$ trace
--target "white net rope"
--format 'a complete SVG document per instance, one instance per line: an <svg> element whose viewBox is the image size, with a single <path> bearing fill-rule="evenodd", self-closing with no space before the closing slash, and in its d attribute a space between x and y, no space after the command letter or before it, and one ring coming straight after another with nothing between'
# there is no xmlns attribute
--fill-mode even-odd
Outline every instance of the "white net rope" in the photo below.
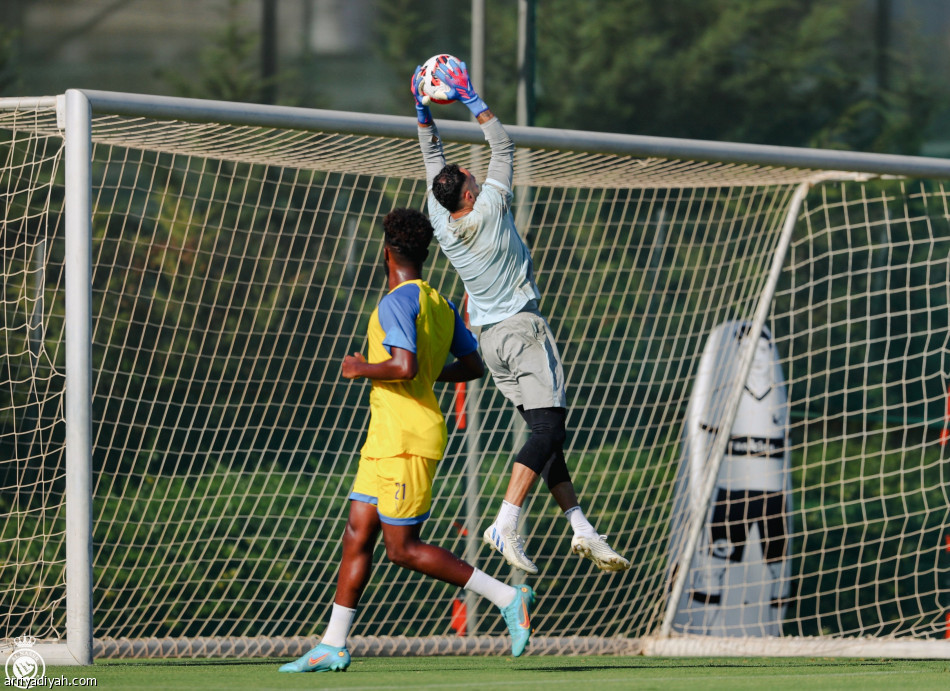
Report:
<svg viewBox="0 0 950 691"><path fill-rule="evenodd" d="M2 252L2 322L0 326L0 563L0 635L31 631L42 637L56 637L60 631L65 594L64 553L64 472L62 408L63 376L62 307L56 304L61 292L62 259L54 248L60 233L62 177L61 173L62 139L33 133L48 119L47 114L30 110L15 115L22 129L0 129L0 248Z"/></svg>
<svg viewBox="0 0 950 691"><path fill-rule="evenodd" d="M300 168L325 172L413 179L421 178L418 147L414 141L363 135L345 135L210 123L168 122L103 115L94 121L94 137L97 142L173 154L180 154L271 166ZM791 184L811 179L815 172L801 169L712 162L702 162L553 150L549 151L520 149L515 169L515 185L588 188L679 187ZM446 142L446 157L453 161L467 161L473 155L471 145ZM479 146L475 157L480 158L483 152Z"/></svg>
<svg viewBox="0 0 950 691"><path fill-rule="evenodd" d="M950 375L948 313L950 303L950 231L946 185L929 182L882 181L821 186L803 217L787 260L784 285L775 299L773 322L780 351L787 354L785 363L792 399L793 483L796 500L794 546L798 568L795 606L785 630L802 635L834 633L903 637L942 638L950 636L950 506L947 502L947 425L950 420Z"/></svg>
<svg viewBox="0 0 950 691"><path fill-rule="evenodd" d="M94 120L94 593L97 654L298 654L320 637L332 600L348 495L367 421L368 386L340 379L341 358L365 347L366 320L383 292L379 220L394 206L424 207L423 169L416 141L398 139L111 117ZM539 565L538 651L627 652L660 624L669 587L672 511L683 421L704 343L715 326L754 314L795 186L815 171L553 151L517 151L517 211L532 250L545 311L558 339L570 386L568 463L587 515L634 567L607 577L570 553L570 528L540 485L527 506L527 550ZM806 201L769 319L789 385L792 485L791 546L793 590L781 625L784 636L943 636L948 568L943 532L948 522L943 447L938 443L945 410L948 233L945 189L936 183L878 182L821 184ZM61 210L44 174L24 177L22 217L47 230L43 346L50 364L32 370L27 326L35 316L35 252L25 240L3 245L7 297L0 442L15 449L0 495L1 537L20 551L0 569L4 599L16 603L1 635L54 634L62 629L61 403L62 371ZM510 407L487 378L470 398L466 428L453 412L454 389L439 391L451 433L423 536L461 555L474 550L479 567L507 581L511 573L500 557L473 544L497 509L521 434ZM355 655L377 650L428 652L496 652L505 630L495 609L443 584L389 565L382 547L353 631ZM22 158L59 170L55 115L0 116L8 180ZM435 252L426 269L428 280L458 304L464 292L451 267ZM485 148L449 143L448 157L484 175ZM53 403L44 426L32 422L31 388ZM23 448L23 430L47 429L48 442ZM471 482L479 500L474 524L465 506ZM473 444L479 448L474 478L464 470ZM41 568L25 548L50 550Z"/></svg>

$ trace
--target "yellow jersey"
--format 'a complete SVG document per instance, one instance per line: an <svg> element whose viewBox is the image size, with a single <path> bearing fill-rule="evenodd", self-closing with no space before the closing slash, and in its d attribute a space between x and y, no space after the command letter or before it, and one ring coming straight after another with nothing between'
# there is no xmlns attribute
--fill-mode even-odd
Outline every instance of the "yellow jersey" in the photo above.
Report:
<svg viewBox="0 0 950 691"><path fill-rule="evenodd" d="M385 296L370 317L368 329L368 363L379 363L391 358L391 348L396 347L415 353L418 365L417 375L409 381L373 381L370 397L370 420L366 441L361 450L362 455L371 458L386 458L407 454L440 460L444 453L447 437L445 420L433 390L433 385L447 361L449 354L457 358L477 351L477 342L462 320L454 305L420 278L400 284Z"/></svg>

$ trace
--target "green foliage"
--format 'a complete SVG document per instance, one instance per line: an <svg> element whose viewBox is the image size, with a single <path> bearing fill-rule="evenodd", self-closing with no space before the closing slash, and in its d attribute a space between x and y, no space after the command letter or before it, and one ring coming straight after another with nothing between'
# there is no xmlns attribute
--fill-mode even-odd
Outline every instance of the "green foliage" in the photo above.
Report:
<svg viewBox="0 0 950 691"><path fill-rule="evenodd" d="M467 3L423 2L416 0L395 0L378 4L376 21L374 25L374 51L378 59L383 76L382 82L388 86L384 89L394 110L406 114L413 113L413 102L409 90L410 78L416 67L433 54L448 53L462 57L470 53L470 9ZM467 111L460 106L456 108L441 108L438 117L460 118L469 116Z"/></svg>
<svg viewBox="0 0 950 691"><path fill-rule="evenodd" d="M425 4L414 0L396 0L380 4L375 29L377 39L374 43L374 49L387 71L387 82L394 85L390 88L393 98L411 106L412 102L409 92L409 83L415 67L428 58L428 46L419 46L419 37L431 35L436 27L431 17L426 11ZM406 31L408 26L414 27L415 31Z"/></svg>
<svg viewBox="0 0 950 691"><path fill-rule="evenodd" d="M917 152L936 103L931 81L922 78L920 47L913 45L906 53L887 55L898 77L885 85L877 83L872 7L861 0L710 0L706 2L672 0L552 0L537 4L536 125L550 127L783 145L828 147L911 154ZM469 22L454 16L450 22L427 22L442 3L422 2L381 10L379 51L397 73L404 113L412 106L401 89L415 64L439 49L468 56ZM482 84L475 84L491 107L504 121L514 121L516 92L517 8L504 0L486 2L486 74ZM435 117L458 117L465 110L452 107L438 109Z"/></svg>
<svg viewBox="0 0 950 691"><path fill-rule="evenodd" d="M328 601L337 554L333 535L345 510L345 477L331 496L314 493L313 480L359 448L366 389L339 385L337 361L360 344L366 318L376 299L377 219L396 204L418 204L418 189L403 181L128 151L97 171L95 309L96 543L111 552L98 562L96 602L111 635L283 634L289 629L317 632L313 604ZM827 234L791 251L792 270L777 302L773 325L790 357L793 400L822 398L824 418L841 416L834 434L801 426L796 458L802 526L821 525L796 549L803 578L796 607L803 632L819 632L831 616L854 627L919 606L895 587L905 579L935 580L934 572L916 573L911 555L894 538L902 528L936 542L946 521L939 455L922 453L920 465L904 470L897 450L925 443L892 438L850 415L868 410L931 421L944 384L934 376L924 392L903 390L901 368L909 365L940 373L933 351L908 316L926 313L931 334L947 329L946 303L935 297L934 276L905 267L923 266L934 246L915 239L914 224L947 225L923 196L894 196L872 184L861 188L874 202L846 206L852 187L821 187ZM742 217L759 203L720 194L695 199L665 228L660 220L674 205L649 191L536 190L531 229L538 275L570 366L574 366L572 428L590 431L592 440L574 440L580 490L601 497L601 524L628 544L635 568L605 587L618 594L641 587L657 608L663 603L666 508L654 506L659 492L672 485L690 356L701 348L702 330L687 323L711 304L742 312L727 299L735 285L760 271L754 260L730 266L728 277L712 271L731 256L747 256L751 238L703 239L716 218ZM853 0L829 2L596 2L583 5L552 0L539 10L539 124L653 134L903 150L915 147L927 112L912 66L891 92L868 89L868 47L853 26L859 7ZM382 9L380 50L393 72L393 97L411 113L406 83L414 65L437 50L465 54L469 34L444 29L467 24L457 5L395 2ZM173 77L182 94L254 102L265 85L255 76L256 38L234 21L207 48L196 80ZM484 95L501 115L514 112L514 25L510 3L489 2L489 55ZM449 633L446 612L403 625L387 597L402 574L382 566L361 613L360 633L376 633L383 623L404 634ZM61 532L63 518L31 515L2 529L31 564L48 563L57 582L57 544L32 538ZM27 287L7 282L4 294L15 357L4 362L7 383L32 367L24 318ZM494 433L482 444L481 495L494 500L503 493L509 439ZM453 492L426 529L432 540L461 554L462 500ZM606 623L594 607L578 615L577 624L612 633L650 624L644 611L620 613ZM551 599L572 593L587 564L574 560L543 576L542 588ZM20 423L9 410L28 408L32 393L10 385L0 400L0 436ZM860 349L839 346L855 333L871 343L869 363L885 362L885 348L909 354L882 367L847 368ZM30 266L17 235L37 232L27 228L6 230L8 272L26 276ZM801 291L826 308L808 316L812 330L801 330L786 307ZM436 259L431 282L456 299L462 297L454 272ZM535 546L540 559L561 564L567 537L553 534ZM0 569L0 585L27 591L41 571ZM414 600L447 602L453 590L420 578ZM919 220L881 235L884 219L905 203ZM345 225L365 250L366 262L350 263L341 228ZM507 429L497 397L483 414L486 430ZM621 210L643 204L657 213L630 228ZM530 518L556 524L557 511L547 499L536 502ZM842 568L856 587L815 599L813 592L832 592ZM267 607L274 631L261 631L249 613ZM23 497L0 495L0 515L13 515ZM673 361L683 370L655 378L651 370ZM51 493L62 492L55 466L43 486ZM481 631L501 632L498 620L486 615ZM52 390L61 386L60 369L50 366ZM883 270L885 250L901 269ZM115 618L132 593L132 613ZM870 601L862 586L882 582ZM503 574L500 557L490 557L489 568ZM899 291L868 291L875 281ZM29 456L8 444L5 457ZM809 335L826 325L822 343ZM882 477L902 487L890 494ZM628 527L635 513L650 518ZM51 343L51 363L63 357ZM648 412L661 403L665 418Z"/></svg>
<svg viewBox="0 0 950 691"><path fill-rule="evenodd" d="M950 223L933 207L932 184L907 181L898 195L889 182L870 182L858 187L849 184L823 185L805 213L802 226L816 229L791 247L772 315L773 332L778 334L780 350L788 356L786 371L793 401L802 401L802 415L876 416L880 419L914 420L926 424L943 421L945 406L944 355L936 340L950 328L949 295L939 288L947 280L933 260L950 236ZM807 314L794 315L795 303L806 295L811 308ZM922 380L907 385L905 371L923 372ZM925 329L913 315L927 315ZM820 400L815 400L815 390L824 392ZM907 222L892 222L896 218L907 218Z"/></svg>
<svg viewBox="0 0 950 691"><path fill-rule="evenodd" d="M59 511L64 489L63 420L64 352L62 348L63 313L57 302L62 276L62 244L55 241L55 225L62 208L62 170L57 164L59 138L31 137L0 129L0 157L6 164L0 168L0 183L4 200L0 213L0 254L5 275L0 291L0 318L3 323L0 352L0 553L0 600L9 603L0 609L0 631L27 631L26 623L41 636L55 633L47 615L64 597L62 539L65 524Z"/></svg>
<svg viewBox="0 0 950 691"><path fill-rule="evenodd" d="M314 172L284 181L262 166L205 161L199 165L160 155L140 163L162 181L146 192L128 183L108 187L114 195L102 209L122 208L124 213L98 212L94 219L96 245L113 263L99 265L93 278L97 313L109 316L98 321L96 339L105 345L97 350L95 366L101 373L94 401L96 419L120 420L134 430L135 450L107 448L101 467L172 472L202 468L214 455L242 452L232 461L239 466L258 462L256 454L276 454L289 446L297 451L280 456L283 463L306 465L312 448L353 449L356 445L343 425L315 425L308 421L322 411L294 403L305 399L339 412L357 405L360 388L340 386L335 365L361 335L358 325L367 318L365 302L371 296L342 289L354 283L370 284L374 265L356 267L353 278L346 277L346 261L328 261L345 251L336 234L341 219L335 207L348 194L353 205L390 208L392 194L380 183L362 186L350 176ZM374 216L367 215L352 232L375 243ZM342 340L326 337L321 325L332 322L346 337ZM128 169L118 165L102 172L107 180L130 174ZM173 419L202 421L193 425L155 425L154 420ZM189 449L185 457L170 462L164 449ZM311 290L313 281L342 287L340 291ZM337 195L321 194L323 186L348 190ZM242 203L250 197L258 201L257 206ZM301 363L303 353L313 365Z"/></svg>
<svg viewBox="0 0 950 691"><path fill-rule="evenodd" d="M792 542L795 586L787 615L786 635L811 636L842 630L864 630L875 637L902 633L895 622L902 618L913 627L942 636L943 621L926 620L924 612L942 611L939 595L945 588L945 568L934 567L934 559L920 557L935 550L943 551L947 518L946 503L947 469L940 448L915 434L889 434L881 429L846 428L844 439L830 441L827 427L803 424L793 434L804 439L793 460L795 493L794 534L802 537ZM909 452L921 453L921 464L908 467L906 459Z"/></svg>
<svg viewBox="0 0 950 691"><path fill-rule="evenodd" d="M267 634L248 612L263 609L278 619L298 619L291 594L318 579L325 569L324 562L335 560L338 545L328 541L322 548L306 539L298 539L300 525L328 518L337 519L345 509L345 495L322 497L312 494L308 483L280 474L279 468L263 466L249 472L236 471L220 463L207 467L200 476L147 475L136 479L121 476L110 482L96 503L96 544L108 545L119 554L97 571L95 599L99 613L121 608L126 614L109 635L134 637L207 635L214 630L237 627L247 635ZM249 601L248 583L261 584ZM284 535L284 540L264 539L260 536ZM128 608L130 595L139 603Z"/></svg>
<svg viewBox="0 0 950 691"><path fill-rule="evenodd" d="M5 486L0 486L0 540L5 557L0 562L0 596L5 604L0 613L0 628L6 632L23 631L42 637L56 637L57 624L62 622L62 611L59 621L52 621L49 612L57 610L65 598L65 559L64 550L65 520L60 509L42 510L32 506L28 497L22 497ZM62 495L63 483L47 476L50 506L56 507ZM29 487L30 492L35 492L36 487Z"/></svg>
<svg viewBox="0 0 950 691"><path fill-rule="evenodd" d="M265 611L278 636L290 629L304 635L318 635L323 624L321 604L331 601L339 546L334 538L348 506L345 489L328 495L318 493L306 474L286 474L280 464L266 463L244 471L217 460L200 474L117 476L100 480L95 507L95 598L98 622L111 620L111 611L123 611L122 620L109 624L110 637L212 636L216 630L251 636L271 633L252 612ZM923 568L916 545L943 545L947 478L938 449L928 452L919 467L909 468L886 434L853 435L846 441L825 443L821 431L799 429L793 432L798 450L793 456L795 521L793 546L795 586L786 621L786 635L809 635L868 627L881 636L896 633L893 622L933 608L935 603L921 602L918 593L939 593L942 571ZM622 601L631 587L663 606L667 544L662 540L670 518L658 503L657 489L671 486L679 446L673 433L662 445L662 458L636 451L633 439L573 457L582 494L597 493L599 524L631 546L632 571L598 583L597 597L609 591ZM354 635L375 635L383 631L408 635L450 634L448 618L455 589L391 566L380 547ZM35 591L34 605L62 597L62 587L36 589L39 579L62 579L61 517L32 513L5 524L0 540L17 551L20 569L0 569L0 590ZM529 522L554 538L529 542L530 552L547 565L536 585L546 602L561 602L575 593L578 581L591 575L587 562L566 556L569 534L555 504L542 493L531 504ZM438 493L452 469L441 468L435 484L439 513L426 524L424 537L461 555L465 545L457 524L465 512L460 499ZM632 607L605 619L601 609L578 603L573 623L608 635L650 625L650 608ZM427 620L393 621L392 585L412 580L418 598L445 605L431 610ZM492 471L480 477L482 496L493 502L504 493L505 476ZM503 636L504 630L492 607L481 608L480 633ZM503 578L508 569L499 555L483 551L480 567ZM563 613L542 608L537 616L539 629ZM29 627L29 610L7 615L18 627ZM506 457L486 455L482 467L505 466ZM650 515L630 532L630 515ZM14 508L0 495L0 514Z"/></svg>
<svg viewBox="0 0 950 691"><path fill-rule="evenodd" d="M281 78L275 77L266 79L262 77L259 62L260 39L257 28L242 22L238 16L238 10L246 0L228 0L225 12L226 19L199 54L199 66L195 71L163 70L160 74L180 96L194 98L256 103L261 102L267 89Z"/></svg>
<svg viewBox="0 0 950 691"><path fill-rule="evenodd" d="M12 95L11 88L18 83L16 64L16 40L17 36L16 32L0 25L0 96L8 94Z"/></svg>
<svg viewBox="0 0 950 691"><path fill-rule="evenodd" d="M904 152L920 142L914 123L899 122L899 114L927 103L917 84L902 80L901 92L911 91L921 99L911 103L897 98L905 94L879 94L867 86L873 65L869 33L858 29L866 19L857 0L826 2L791 0L649 3L638 0L598 4L597 12L568 1L540 14L540 61L552 83L539 97L539 124L669 136L793 145L819 144L861 148L899 145ZM574 44L574 50L562 50L565 40ZM862 113L874 113L874 118L860 117Z"/></svg>

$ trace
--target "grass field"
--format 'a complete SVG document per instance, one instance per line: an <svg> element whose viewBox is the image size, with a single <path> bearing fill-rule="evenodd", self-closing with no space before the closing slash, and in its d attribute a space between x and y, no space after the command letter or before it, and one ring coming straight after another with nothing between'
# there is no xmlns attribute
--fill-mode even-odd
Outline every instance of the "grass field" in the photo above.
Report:
<svg viewBox="0 0 950 691"><path fill-rule="evenodd" d="M751 689L814 691L821 689L912 689L916 691L950 688L950 660L928 661L798 658L722 658L574 657L528 656L518 659L503 657L356 658L346 673L279 674L276 669L283 660L98 661L93 668L47 668L47 677L96 677L98 689L228 690L315 689L492 689L591 691L618 689L648 690Z"/></svg>

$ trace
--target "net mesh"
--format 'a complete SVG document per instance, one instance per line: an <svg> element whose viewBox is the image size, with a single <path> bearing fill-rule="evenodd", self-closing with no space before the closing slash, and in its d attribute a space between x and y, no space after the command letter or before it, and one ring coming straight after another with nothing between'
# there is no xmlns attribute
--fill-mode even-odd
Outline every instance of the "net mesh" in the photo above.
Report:
<svg viewBox="0 0 950 691"><path fill-rule="evenodd" d="M380 219L395 206L423 208L425 188L417 142L402 139L108 116L93 119L94 619L98 654L205 654L221 649L298 654L320 637L332 599L349 492L368 418L368 385L341 380L340 363L346 353L364 350L368 316L383 294ZM516 161L517 213L532 250L545 311L559 343L569 385L568 460L586 515L634 565L627 573L605 576L570 552L570 526L540 486L526 505L527 551L542 568L533 584L542 596L534 622L545 650L592 652L623 649L657 631L670 583L670 552L684 537L671 529L683 421L703 346L717 324L750 318L758 304L795 185L815 178L815 171L519 148ZM930 181L873 180L818 183L805 201L768 320L788 382L791 482L790 547L793 588L780 625L785 637L943 637L950 565L944 546L948 512L945 452L948 220L944 185ZM0 562L1 635L61 636L64 624L62 180L60 135L52 110L34 109L0 114L5 284L0 406L0 539L9 558ZM505 581L514 578L500 557L477 545L503 496L512 457L524 436L510 406L487 379L468 391L465 426L455 410L455 388L438 390L451 432L423 535ZM363 654L392 639L395 652L491 652L505 630L496 610L447 585L390 565L381 546L352 634ZM445 258L434 252L426 268L427 280L459 305L464 290ZM448 142L447 156L483 177L487 150Z"/></svg>
<svg viewBox="0 0 950 691"><path fill-rule="evenodd" d="M14 623L19 631L34 631L42 637L56 634L52 612L62 613L65 598L63 493L64 485L62 402L63 379L62 306L57 306L62 272L61 252L56 252L62 204L61 139L31 132L48 120L45 114L31 110L15 114L15 121L25 125L25 129L0 129L0 236L2 240L2 321L0 328L0 518L0 598L3 602L0 627L6 633Z"/></svg>

